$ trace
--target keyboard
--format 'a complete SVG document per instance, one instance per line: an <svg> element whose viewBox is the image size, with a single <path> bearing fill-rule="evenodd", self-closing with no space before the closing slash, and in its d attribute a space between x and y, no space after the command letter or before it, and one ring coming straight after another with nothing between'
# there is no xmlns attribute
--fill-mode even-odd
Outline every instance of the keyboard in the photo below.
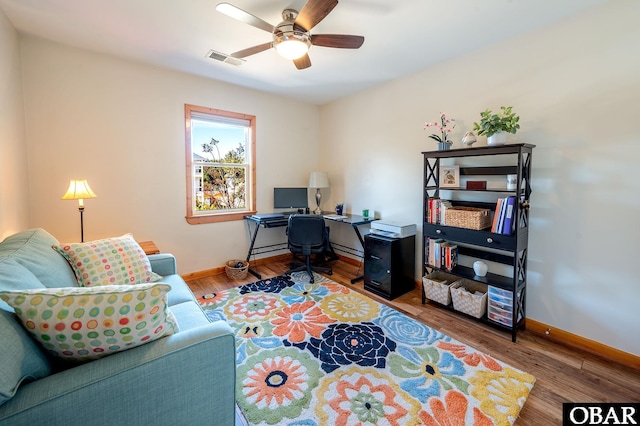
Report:
<svg viewBox="0 0 640 426"><path fill-rule="evenodd" d="M255 214L251 217L253 217L260 220L273 220L284 219L285 217L283 214L279 213L267 213L263 214Z"/></svg>

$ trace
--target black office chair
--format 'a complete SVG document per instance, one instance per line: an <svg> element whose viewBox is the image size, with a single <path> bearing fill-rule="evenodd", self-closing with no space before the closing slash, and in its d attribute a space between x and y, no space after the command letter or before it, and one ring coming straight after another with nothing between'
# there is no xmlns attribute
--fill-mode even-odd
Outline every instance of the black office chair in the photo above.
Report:
<svg viewBox="0 0 640 426"><path fill-rule="evenodd" d="M288 247L294 255L299 254L305 256L305 264L293 268L287 271L284 275L289 275L293 272L306 271L309 275L311 284L314 282L313 271L322 272L327 272L330 276L333 270L329 267L324 267L311 265L311 254L323 254L328 244L328 234L323 217L321 215L303 214L293 214L289 217L287 230L288 240Z"/></svg>

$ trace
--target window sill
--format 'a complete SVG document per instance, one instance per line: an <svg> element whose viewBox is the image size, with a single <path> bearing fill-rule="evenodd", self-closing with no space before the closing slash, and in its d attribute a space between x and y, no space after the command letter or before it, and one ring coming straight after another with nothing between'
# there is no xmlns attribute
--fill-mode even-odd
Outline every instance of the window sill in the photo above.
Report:
<svg viewBox="0 0 640 426"><path fill-rule="evenodd" d="M211 223L231 221L243 220L245 216L254 214L257 212L248 210L246 211L227 213L221 213L211 214L192 216L186 216L185 218L188 223L193 225Z"/></svg>

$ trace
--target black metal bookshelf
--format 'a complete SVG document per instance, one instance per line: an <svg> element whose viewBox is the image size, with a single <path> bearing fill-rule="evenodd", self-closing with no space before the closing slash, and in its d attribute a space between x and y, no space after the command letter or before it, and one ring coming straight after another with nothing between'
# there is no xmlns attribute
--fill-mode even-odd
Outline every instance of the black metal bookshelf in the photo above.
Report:
<svg viewBox="0 0 640 426"><path fill-rule="evenodd" d="M460 265L447 272L457 277L475 281L500 290L505 290L511 294L511 325L506 325L491 319L487 313L477 320L511 332L513 342L517 341L517 331L526 327L526 298L528 239L530 197L532 191L530 183L533 144L508 144L500 146L492 146L423 152L424 161L423 192L423 228L422 273L426 275L436 270L434 266L427 263L428 242L430 238L442 239L458 245L458 254L481 260L486 260L505 265L510 272L509 276L489 272L485 277L476 276L473 268ZM456 194L454 205L495 210L497 199L504 194L516 196L514 208L514 231L509 234L491 233L489 229L476 230L431 223L428 220L429 199L434 198L441 198L441 191L450 191ZM516 188L511 191L505 188L489 189L469 189L465 187L440 187L440 168L442 159L472 158L467 162L483 163L482 157L500 156L498 160L499 165L489 165L475 164L471 166L460 164L459 169L461 177L517 175ZM482 201L474 200L468 195L473 192L487 194ZM426 303L426 295L423 287L422 304ZM452 305L446 306L433 302L442 307L453 309Z"/></svg>

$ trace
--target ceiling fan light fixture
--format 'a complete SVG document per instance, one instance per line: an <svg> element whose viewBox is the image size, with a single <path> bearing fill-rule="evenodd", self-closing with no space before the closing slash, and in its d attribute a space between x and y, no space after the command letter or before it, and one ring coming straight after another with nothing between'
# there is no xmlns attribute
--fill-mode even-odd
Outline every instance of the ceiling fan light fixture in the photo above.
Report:
<svg viewBox="0 0 640 426"><path fill-rule="evenodd" d="M274 42L273 44L279 54L285 58L292 60L300 58L308 52L310 45L310 40L306 33L295 31L288 33L282 33L278 35L274 35Z"/></svg>
<svg viewBox="0 0 640 426"><path fill-rule="evenodd" d="M230 59L242 60L247 57L274 48L283 57L292 61L298 70L309 68L311 64L311 60L307 54L311 45L334 48L357 49L364 43L364 37L351 35L337 34L327 34L311 35L310 31L334 9L339 0L307 0L300 12L294 9L283 9L282 14L282 21L276 27L250 13L228 3L221 3L215 8L220 12L238 21L270 33L272 36L271 41L240 50L227 55ZM210 58L226 61L223 54L215 53Z"/></svg>

